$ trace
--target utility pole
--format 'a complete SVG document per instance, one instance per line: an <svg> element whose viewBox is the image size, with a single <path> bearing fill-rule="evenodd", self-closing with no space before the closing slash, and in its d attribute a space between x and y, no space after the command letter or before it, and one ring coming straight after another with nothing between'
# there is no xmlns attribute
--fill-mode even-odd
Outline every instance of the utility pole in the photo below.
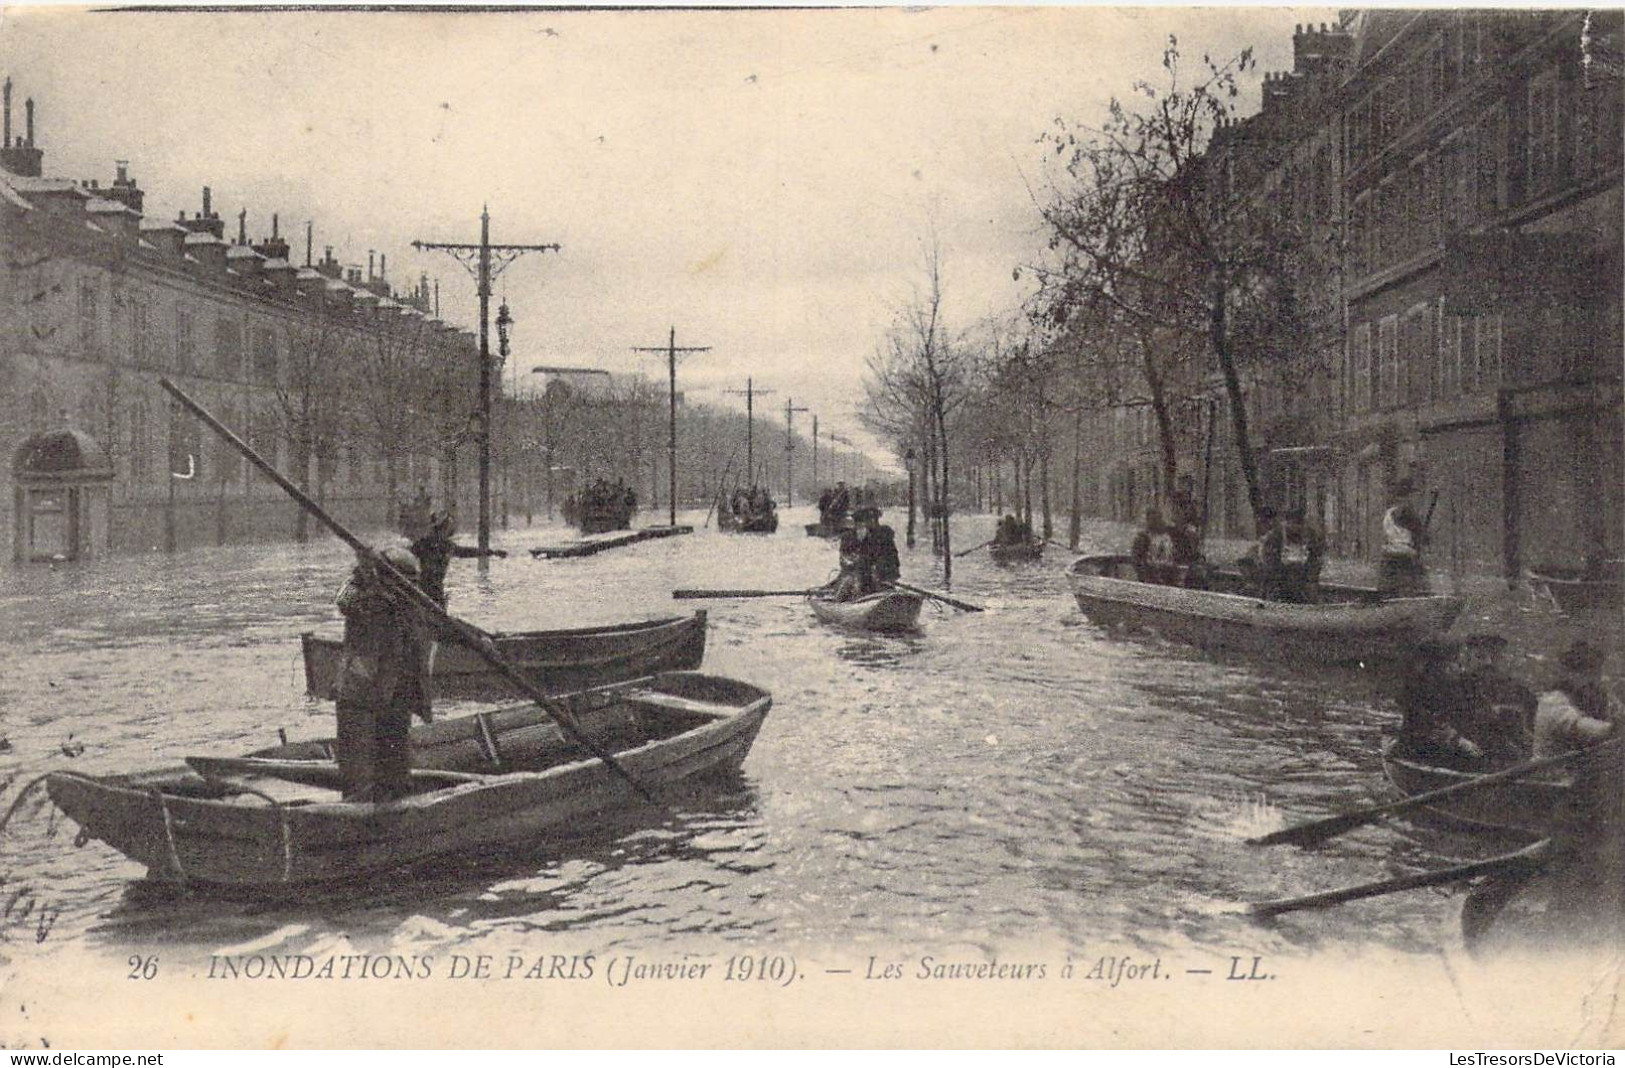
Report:
<svg viewBox="0 0 1625 1068"><path fill-rule="evenodd" d="M793 455L794 447L793 424L793 415L798 412L806 412L810 410L804 407L794 407L791 400L787 398L786 405L786 445L785 443L787 480L785 508L793 507Z"/></svg>
<svg viewBox="0 0 1625 1068"><path fill-rule="evenodd" d="M510 264L526 252L560 252L560 244L520 245L491 245L490 240L490 219L488 206L482 206L480 240L478 245L413 241L413 249L445 251L462 263L476 279L480 313L479 338L480 356L479 379L479 512L478 529L479 567L483 570L489 566L490 520L491 361L489 343L489 308L492 280Z"/></svg>
<svg viewBox="0 0 1625 1068"><path fill-rule="evenodd" d="M819 488L818 469L818 463L819 451L818 447L819 437L819 430L818 417L815 413L813 416L813 480L815 488Z"/></svg>
<svg viewBox="0 0 1625 1068"><path fill-rule="evenodd" d="M675 376L677 355L710 351L710 346L700 347L694 346L678 348L675 343L675 327L671 326L668 347L632 347L632 351L646 353L665 353L668 357L669 387L669 440L668 449L670 526L676 527L677 474L676 457L677 438Z"/></svg>
<svg viewBox="0 0 1625 1068"><path fill-rule="evenodd" d="M769 395L776 392L772 389L754 390L752 378L747 378L747 387L745 391L733 390L725 390L724 393L736 395L743 394L747 400L747 461L746 468L748 484L754 484L755 476L755 470L753 460L753 397L760 395Z"/></svg>

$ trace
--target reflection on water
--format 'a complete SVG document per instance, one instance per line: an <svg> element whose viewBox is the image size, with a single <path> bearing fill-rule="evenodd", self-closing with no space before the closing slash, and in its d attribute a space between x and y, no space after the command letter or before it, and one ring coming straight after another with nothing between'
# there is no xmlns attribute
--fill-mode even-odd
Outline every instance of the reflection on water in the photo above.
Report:
<svg viewBox="0 0 1625 1068"><path fill-rule="evenodd" d="M714 600L705 669L770 688L776 703L740 776L569 842L539 841L481 856L458 857L297 900L220 900L143 885L140 868L99 843L73 848L73 828L25 805L0 842L8 890L26 886L60 916L38 953L75 940L106 948L165 943L203 954L248 945L300 953L346 945L399 953L478 945L502 952L524 936L574 937L600 947L748 940L756 944L955 944L993 947L1016 940L1280 954L1372 942L1416 952L1437 944L1444 904L1438 894L1406 894L1262 926L1237 913L1238 900L1290 896L1484 854L1478 841L1405 825L1364 827L1313 852L1248 848L1245 836L1384 797L1376 739L1396 719L1381 682L1359 674L1224 661L1151 637L1110 634L1080 619L1063 582L1066 554L1055 549L1041 563L999 569L981 552L955 562L955 595L988 606L985 613L926 610L918 635L867 636L820 625L802 598ZM343 547L325 542L303 547L235 548L9 573L0 584L0 637L9 653L0 681L0 775L18 776L0 802L37 774L59 767L99 774L175 764L192 754L235 755L276 741L331 734L331 708L303 696L297 633L339 630L332 598L348 567ZM707 530L580 560L536 561L520 550L485 573L459 561L449 583L453 608L490 630L562 627L671 615L693 606L669 599L673 587L806 588L831 572L836 548L787 521L775 537L732 537ZM515 551L566 535L541 529L500 534L498 544ZM929 585L933 563L926 548L905 553L905 574ZM966 520L961 545L985 537L986 518ZM471 710L446 701L442 716Z"/></svg>

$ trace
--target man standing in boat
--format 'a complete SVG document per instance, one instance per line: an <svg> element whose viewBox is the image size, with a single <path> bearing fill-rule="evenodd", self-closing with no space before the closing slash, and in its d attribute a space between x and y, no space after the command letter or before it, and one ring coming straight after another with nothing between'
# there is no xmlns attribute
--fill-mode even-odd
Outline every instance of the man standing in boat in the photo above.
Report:
<svg viewBox="0 0 1625 1068"><path fill-rule="evenodd" d="M421 576L420 586L443 610L448 604L445 581L452 558L477 558L483 556L506 558L507 551L499 549L490 549L483 552L478 548L459 545L454 540L457 529L455 519L450 510L432 514L427 531L410 545L410 551L416 558Z"/></svg>
<svg viewBox="0 0 1625 1068"><path fill-rule="evenodd" d="M1394 596L1422 596L1428 593L1428 584L1421 554L1427 539L1426 524L1419 516L1413 503L1414 483L1406 477L1394 485L1391 502L1383 517L1383 545L1378 585L1383 593Z"/></svg>
<svg viewBox="0 0 1625 1068"><path fill-rule="evenodd" d="M1305 507L1301 504L1293 507L1288 513L1283 531L1281 599L1305 604L1313 599L1313 591L1318 585L1324 557L1324 538L1316 524L1308 519Z"/></svg>
<svg viewBox="0 0 1625 1068"><path fill-rule="evenodd" d="M1138 532L1131 545L1131 555L1139 581L1160 584L1177 584L1177 571L1174 563L1175 549L1173 538L1164 521L1160 509L1154 504L1146 509L1144 527Z"/></svg>
<svg viewBox="0 0 1625 1068"><path fill-rule="evenodd" d="M835 584L833 599L842 602L855 600L879 591L900 579L900 560L896 545L895 532L888 526L878 523L882 512L876 506L859 507L853 514L854 528L843 532L841 542L841 573Z"/></svg>
<svg viewBox="0 0 1625 1068"><path fill-rule="evenodd" d="M337 678L337 735L335 752L343 781L343 796L346 801L383 802L405 796L410 790L409 727L414 713L427 722L432 719L428 683L426 622L408 592L397 588L373 558L362 556L338 596L337 605L345 620L343 651ZM381 559L411 582L419 579L417 562L406 550L386 549Z"/></svg>

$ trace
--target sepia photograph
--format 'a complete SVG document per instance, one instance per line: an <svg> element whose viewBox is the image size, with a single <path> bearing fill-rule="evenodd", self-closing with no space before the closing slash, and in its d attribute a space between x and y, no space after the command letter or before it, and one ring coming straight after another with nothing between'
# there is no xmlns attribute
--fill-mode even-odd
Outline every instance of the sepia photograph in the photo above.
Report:
<svg viewBox="0 0 1625 1068"><path fill-rule="evenodd" d="M11 1049L929 1048L1603 1050L1625 1045L1625 596L1625 9L1016 6L986 7L83 6L0 4L0 885L0 1047Z"/></svg>

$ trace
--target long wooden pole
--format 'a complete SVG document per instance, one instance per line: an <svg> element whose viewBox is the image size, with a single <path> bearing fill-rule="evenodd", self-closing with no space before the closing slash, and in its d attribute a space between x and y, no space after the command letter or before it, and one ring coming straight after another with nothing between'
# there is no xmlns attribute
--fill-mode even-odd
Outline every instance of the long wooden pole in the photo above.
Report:
<svg viewBox="0 0 1625 1068"><path fill-rule="evenodd" d="M464 644L502 677L532 700L557 723L572 740L586 748L626 781L641 797L653 804L659 804L652 794L605 750L586 735L571 713L558 702L550 698L506 662L471 626L451 615L365 543L329 515L272 465L166 377L160 377L159 384L180 403L238 451L251 463L276 483L315 518L358 553L371 561L423 611L451 627L464 638Z"/></svg>

